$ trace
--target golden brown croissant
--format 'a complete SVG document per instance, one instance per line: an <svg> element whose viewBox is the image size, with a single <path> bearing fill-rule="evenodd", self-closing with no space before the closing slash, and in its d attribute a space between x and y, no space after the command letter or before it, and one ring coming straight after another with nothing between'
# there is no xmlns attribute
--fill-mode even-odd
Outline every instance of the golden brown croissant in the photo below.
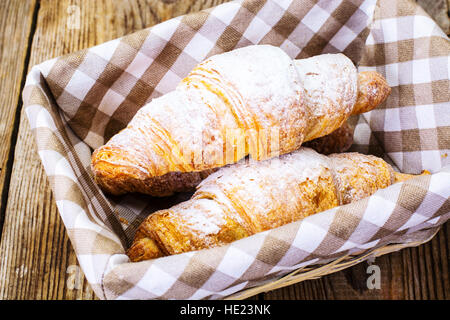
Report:
<svg viewBox="0 0 450 320"><path fill-rule="evenodd" d="M299 60L291 60L280 48L266 45L255 45L212 56L192 70L188 76L180 82L175 90L152 101L138 111L126 128L111 138L107 144L94 151L92 158L92 170L96 181L105 191L116 195L128 192L141 192L156 196L164 196L190 189L216 168L236 162L248 155L254 159L260 160L291 152L299 148L302 143L328 134L339 128L350 115L372 109L387 98L390 89L383 77L375 72L358 73L351 60L342 54L327 54Z"/></svg>
<svg viewBox="0 0 450 320"><path fill-rule="evenodd" d="M322 155L309 148L302 147L298 150L279 157L261 161L241 161L236 164L224 167L212 174L200 183L197 190L191 199L165 210L158 211L148 216L138 228L134 241L127 253L132 262L185 252L218 246L301 219L310 215L372 195L377 190L388 186L395 182L396 174L388 163L378 157L356 153L333 154L329 156Z"/></svg>

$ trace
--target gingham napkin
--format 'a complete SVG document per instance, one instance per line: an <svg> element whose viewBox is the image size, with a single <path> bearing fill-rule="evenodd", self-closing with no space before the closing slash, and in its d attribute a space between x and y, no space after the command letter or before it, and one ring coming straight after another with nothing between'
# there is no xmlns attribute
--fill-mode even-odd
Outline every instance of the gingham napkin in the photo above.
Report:
<svg viewBox="0 0 450 320"><path fill-rule="evenodd" d="M47 61L33 68L27 78L23 94L25 110L37 142L38 151L52 188L58 208L82 268L95 293L103 299L217 299L275 279L301 267L319 265L348 254L355 254L390 244L427 240L450 216L450 166L450 146L449 39L420 7L407 0L328 1L292 0L277 1L249 0L231 2L193 14L182 16L98 46ZM419 173L426 168L434 174L393 185L363 200L317 214L296 222L240 240L225 246L131 264L124 253L142 219L155 210L168 207L190 196L183 193L163 200L141 195L111 197L103 194L94 182L89 168L92 149L102 145L128 122L139 108L152 99L174 89L177 83L199 62L212 55L251 44L269 44L278 46L294 59L325 53L344 52L362 70L376 70L384 75L393 91L384 106L360 117L356 128L353 150L382 156L402 172Z"/></svg>

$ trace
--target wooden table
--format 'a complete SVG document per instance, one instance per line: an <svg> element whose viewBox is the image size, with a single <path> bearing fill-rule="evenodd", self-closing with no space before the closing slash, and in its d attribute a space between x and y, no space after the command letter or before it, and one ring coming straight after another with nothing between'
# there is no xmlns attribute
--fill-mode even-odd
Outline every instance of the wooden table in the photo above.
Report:
<svg viewBox="0 0 450 320"><path fill-rule="evenodd" d="M79 268L75 254L57 210L48 181L36 151L35 143L22 107L21 94L26 75L32 66L48 59L96 45L153 25L169 18L220 4L226 1L196 0L160 1L154 0L86 0L82 1L58 0L1 0L0 5L0 110L0 188L1 192L0 213L0 299L97 299ZM366 262L340 272L315 280L311 280L260 295L253 298L266 299L450 299L449 265L449 222L431 241L419 247L406 249L377 259L374 263L380 267L381 289L368 289L366 283L368 276ZM449 3L445 0L421 0L422 4L449 34L450 29L447 11ZM69 16L73 17L74 10L80 10L79 26L70 29L67 24Z"/></svg>

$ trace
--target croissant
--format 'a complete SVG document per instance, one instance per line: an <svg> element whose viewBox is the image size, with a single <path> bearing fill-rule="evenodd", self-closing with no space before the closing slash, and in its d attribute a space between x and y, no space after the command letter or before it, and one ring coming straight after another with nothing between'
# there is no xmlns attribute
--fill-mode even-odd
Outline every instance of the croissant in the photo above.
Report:
<svg viewBox="0 0 450 320"><path fill-rule="evenodd" d="M254 45L213 56L198 65L178 85L175 90L153 100L138 111L126 128L115 135L103 146L93 152L91 167L95 180L104 191L116 195L131 192L139 192L157 196L165 196L194 188L200 181L220 167L234 163L248 155L258 161L297 150L303 143L328 134L339 128L350 115L365 112L372 109L385 100L391 91L384 78L376 72L358 72L351 61L344 54L326 54L299 60L292 60L280 48L267 45Z"/></svg>
<svg viewBox="0 0 450 320"><path fill-rule="evenodd" d="M343 153L324 156L309 148L302 147L298 150L279 157L261 161L248 161L242 160L236 164L223 167L203 180L190 200L178 204L168 209L158 211L148 216L139 226L132 244L127 253L131 261L138 261L218 246L304 218L310 215L372 195L377 190L388 186L395 182L398 175L401 182L414 176L395 173L390 165L378 157L356 153Z"/></svg>

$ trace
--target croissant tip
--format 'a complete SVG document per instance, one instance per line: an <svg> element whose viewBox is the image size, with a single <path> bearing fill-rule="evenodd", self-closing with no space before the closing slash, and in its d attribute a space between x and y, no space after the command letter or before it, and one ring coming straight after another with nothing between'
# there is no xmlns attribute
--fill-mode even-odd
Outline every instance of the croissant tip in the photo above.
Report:
<svg viewBox="0 0 450 320"><path fill-rule="evenodd" d="M364 71L358 73L358 96L352 114L359 114L367 112L373 110L381 104L386 101L392 90L388 84L386 79L379 73L375 71Z"/></svg>
<svg viewBox="0 0 450 320"><path fill-rule="evenodd" d="M128 249L126 253L132 262L137 262L156 258L164 256L156 242L152 239L147 237L143 237L138 240L133 242L132 246Z"/></svg>
<svg viewBox="0 0 450 320"><path fill-rule="evenodd" d="M413 178L426 175L430 175L431 174L430 171L426 170L424 170L419 174L406 174L398 172L394 172L395 180L395 182L401 182L406 181Z"/></svg>

